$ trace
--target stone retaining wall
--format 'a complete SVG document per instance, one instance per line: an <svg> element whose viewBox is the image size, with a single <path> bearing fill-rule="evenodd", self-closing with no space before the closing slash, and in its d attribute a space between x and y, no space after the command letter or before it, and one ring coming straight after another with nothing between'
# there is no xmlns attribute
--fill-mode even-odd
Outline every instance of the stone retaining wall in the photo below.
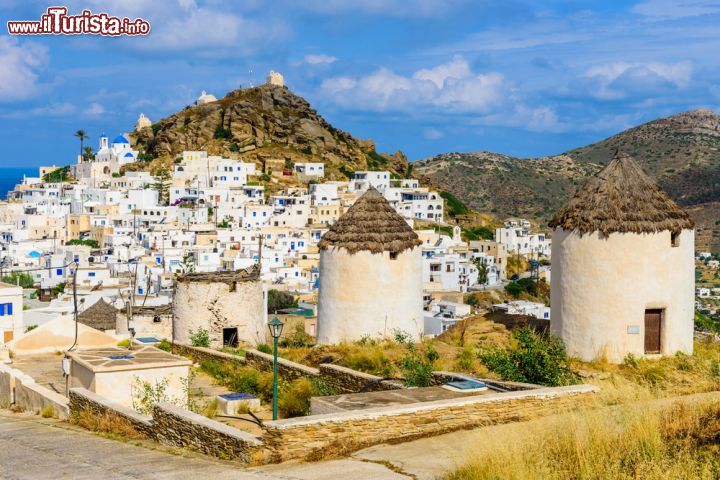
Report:
<svg viewBox="0 0 720 480"><path fill-rule="evenodd" d="M399 406L395 406L282 420L265 423L266 433L263 439L271 453L272 460L278 462L294 459L313 460L332 453L341 452L346 453L368 446L398 439L407 440L486 425L522 421L579 407L589 395L598 389L589 385L569 386L571 387L543 388L526 391L482 395Z"/></svg>
<svg viewBox="0 0 720 480"><path fill-rule="evenodd" d="M156 439L160 442L171 446L186 447L218 458L238 460L249 464L255 456L255 452L261 454L262 441L248 433L207 418L168 403L162 403L155 406L153 413L153 420Z"/></svg>
<svg viewBox="0 0 720 480"><path fill-rule="evenodd" d="M321 364L319 367L319 376L334 386L338 393L355 393L366 387L366 391L380 391L401 389L405 388L401 382L397 381L390 381L376 382L382 378L380 377L341 366L332 364Z"/></svg>
<svg viewBox="0 0 720 480"><path fill-rule="evenodd" d="M153 422L151 417L143 415L129 408L114 402L84 388L72 388L69 392L69 410L72 415L78 415L84 410L90 409L95 415L107 415L115 417L131 426L135 431L144 436L151 438L155 438L155 432Z"/></svg>

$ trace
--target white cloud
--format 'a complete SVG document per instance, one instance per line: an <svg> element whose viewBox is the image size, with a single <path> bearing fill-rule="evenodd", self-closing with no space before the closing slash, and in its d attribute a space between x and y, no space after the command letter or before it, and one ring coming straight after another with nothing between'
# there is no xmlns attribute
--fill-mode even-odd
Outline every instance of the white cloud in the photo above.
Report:
<svg viewBox="0 0 720 480"><path fill-rule="evenodd" d="M97 116L101 115L106 112L104 108L100 103L94 102L89 105L85 111L85 115L86 114L90 116Z"/></svg>
<svg viewBox="0 0 720 480"><path fill-rule="evenodd" d="M692 74L692 64L689 62L682 62L673 64L657 62L639 63L616 62L607 64L595 66L588 69L583 75L587 77L603 77L610 81L614 80L632 70L642 71L657 75L678 86L686 86L690 81Z"/></svg>
<svg viewBox="0 0 720 480"><path fill-rule="evenodd" d="M269 46L283 41L290 37L290 29L282 19L250 18L239 13L237 8L228 9L220 5L200 5L194 0L170 0L165 2L154 0L88 0L82 4L79 0L70 0L70 11L79 11L86 7L98 12L104 11L111 15L145 19L151 23L151 31L148 36L128 38L122 45L136 50L154 53L162 53L175 52L213 58L253 54L265 50Z"/></svg>
<svg viewBox="0 0 720 480"><path fill-rule="evenodd" d="M430 80L439 88L443 87L446 80L453 79L458 79L472 76L468 63L460 56L456 54L450 62L442 64L430 69L424 69L420 70L413 75L413 78L423 80Z"/></svg>
<svg viewBox="0 0 720 480"><path fill-rule="evenodd" d="M655 62L640 63L620 62L616 62L590 67L580 77L592 81L588 88L592 96L599 99L611 100L623 98L630 92L650 94L664 85L669 85L679 88L688 86L692 78L693 68L690 62L669 63Z"/></svg>
<svg viewBox="0 0 720 480"><path fill-rule="evenodd" d="M32 117L62 117L76 114L77 109L73 104L66 102L60 102L36 107L28 109L16 110L5 115L4 118L9 118L16 119Z"/></svg>
<svg viewBox="0 0 720 480"><path fill-rule="evenodd" d="M338 58L324 54L309 54L304 57L305 62L311 65L325 64L329 64L334 63Z"/></svg>
<svg viewBox="0 0 720 480"><path fill-rule="evenodd" d="M351 1L345 0L306 0L302 2L291 2L292 6L303 8L322 14L344 14L356 12L373 15L385 15L399 17L432 17L452 11L453 7L462 4L464 0L355 0Z"/></svg>
<svg viewBox="0 0 720 480"><path fill-rule="evenodd" d="M446 135L442 131L436 128L432 127L428 127L423 129L423 137L430 140L435 140L443 138Z"/></svg>
<svg viewBox="0 0 720 480"><path fill-rule="evenodd" d="M48 61L47 49L43 46L29 42L20 43L18 39L10 37L0 36L0 75L0 101L9 102L26 99L35 95L40 91L39 78L39 73L46 65Z"/></svg>
<svg viewBox="0 0 720 480"><path fill-rule="evenodd" d="M646 0L635 5L631 10L637 14L659 20L673 19L720 13L720 2L711 0Z"/></svg>
<svg viewBox="0 0 720 480"><path fill-rule="evenodd" d="M322 83L321 90L337 104L347 107L365 110L404 110L422 108L442 109L449 112L485 112L502 103L511 95L502 75L493 72L484 74L472 72L466 61L461 57L457 56L447 63L428 69L419 70L409 77L397 74L386 68L381 68L370 74L356 78L346 76L329 78Z"/></svg>

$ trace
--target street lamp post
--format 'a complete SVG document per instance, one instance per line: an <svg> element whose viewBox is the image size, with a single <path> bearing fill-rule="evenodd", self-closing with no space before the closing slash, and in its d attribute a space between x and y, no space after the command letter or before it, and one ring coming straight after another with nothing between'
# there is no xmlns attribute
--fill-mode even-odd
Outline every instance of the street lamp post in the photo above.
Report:
<svg viewBox="0 0 720 480"><path fill-rule="evenodd" d="M278 317L274 317L268 324L273 340L274 345L273 380L273 420L277 420L278 412L278 340L282 332L284 324Z"/></svg>

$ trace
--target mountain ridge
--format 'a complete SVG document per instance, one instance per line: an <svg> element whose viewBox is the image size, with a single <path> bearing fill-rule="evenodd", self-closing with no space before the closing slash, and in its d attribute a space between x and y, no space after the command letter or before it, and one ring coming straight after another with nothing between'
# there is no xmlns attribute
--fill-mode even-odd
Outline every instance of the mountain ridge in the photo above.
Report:
<svg viewBox="0 0 720 480"><path fill-rule="evenodd" d="M489 211L502 218L513 216L524 216L535 220L542 225L571 198L586 178L600 170L618 149L627 153L638 161L646 172L680 205L687 209L696 221L698 247L720 251L720 229L718 221L720 212L720 115L704 108L680 113L641 124L595 143L552 156L520 158L493 152L444 153L412 162L413 173L451 193L475 210Z"/></svg>

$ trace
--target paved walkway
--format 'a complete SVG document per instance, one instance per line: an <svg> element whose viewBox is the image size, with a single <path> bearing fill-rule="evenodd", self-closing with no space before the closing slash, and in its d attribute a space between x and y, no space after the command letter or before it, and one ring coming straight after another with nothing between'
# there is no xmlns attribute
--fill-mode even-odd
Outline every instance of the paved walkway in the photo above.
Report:
<svg viewBox="0 0 720 480"><path fill-rule="evenodd" d="M206 457L185 452L167 451L152 444L138 446L130 443L110 440L60 422L40 419L37 415L11 413L0 409L0 480L91 479L110 480L143 479L214 480L239 479L259 480L264 479L293 480L436 480L471 458L476 448L494 436L523 436L532 423L545 421L540 419L529 422L503 424L463 431L392 445L378 445L356 452L347 458L311 463L294 462L243 469L229 462L214 461ZM638 403L657 406L678 400L693 401L720 400L720 392L705 393ZM621 407L604 407L611 412Z"/></svg>
<svg viewBox="0 0 720 480"><path fill-rule="evenodd" d="M40 420L37 415L15 414L0 410L0 479L7 480L85 480L169 479L186 480L211 479L216 480L243 479L265 479L282 478L269 474L251 473L240 469L236 466L213 461L199 456L181 456L128 443L110 440L87 432L80 431L57 422Z"/></svg>

